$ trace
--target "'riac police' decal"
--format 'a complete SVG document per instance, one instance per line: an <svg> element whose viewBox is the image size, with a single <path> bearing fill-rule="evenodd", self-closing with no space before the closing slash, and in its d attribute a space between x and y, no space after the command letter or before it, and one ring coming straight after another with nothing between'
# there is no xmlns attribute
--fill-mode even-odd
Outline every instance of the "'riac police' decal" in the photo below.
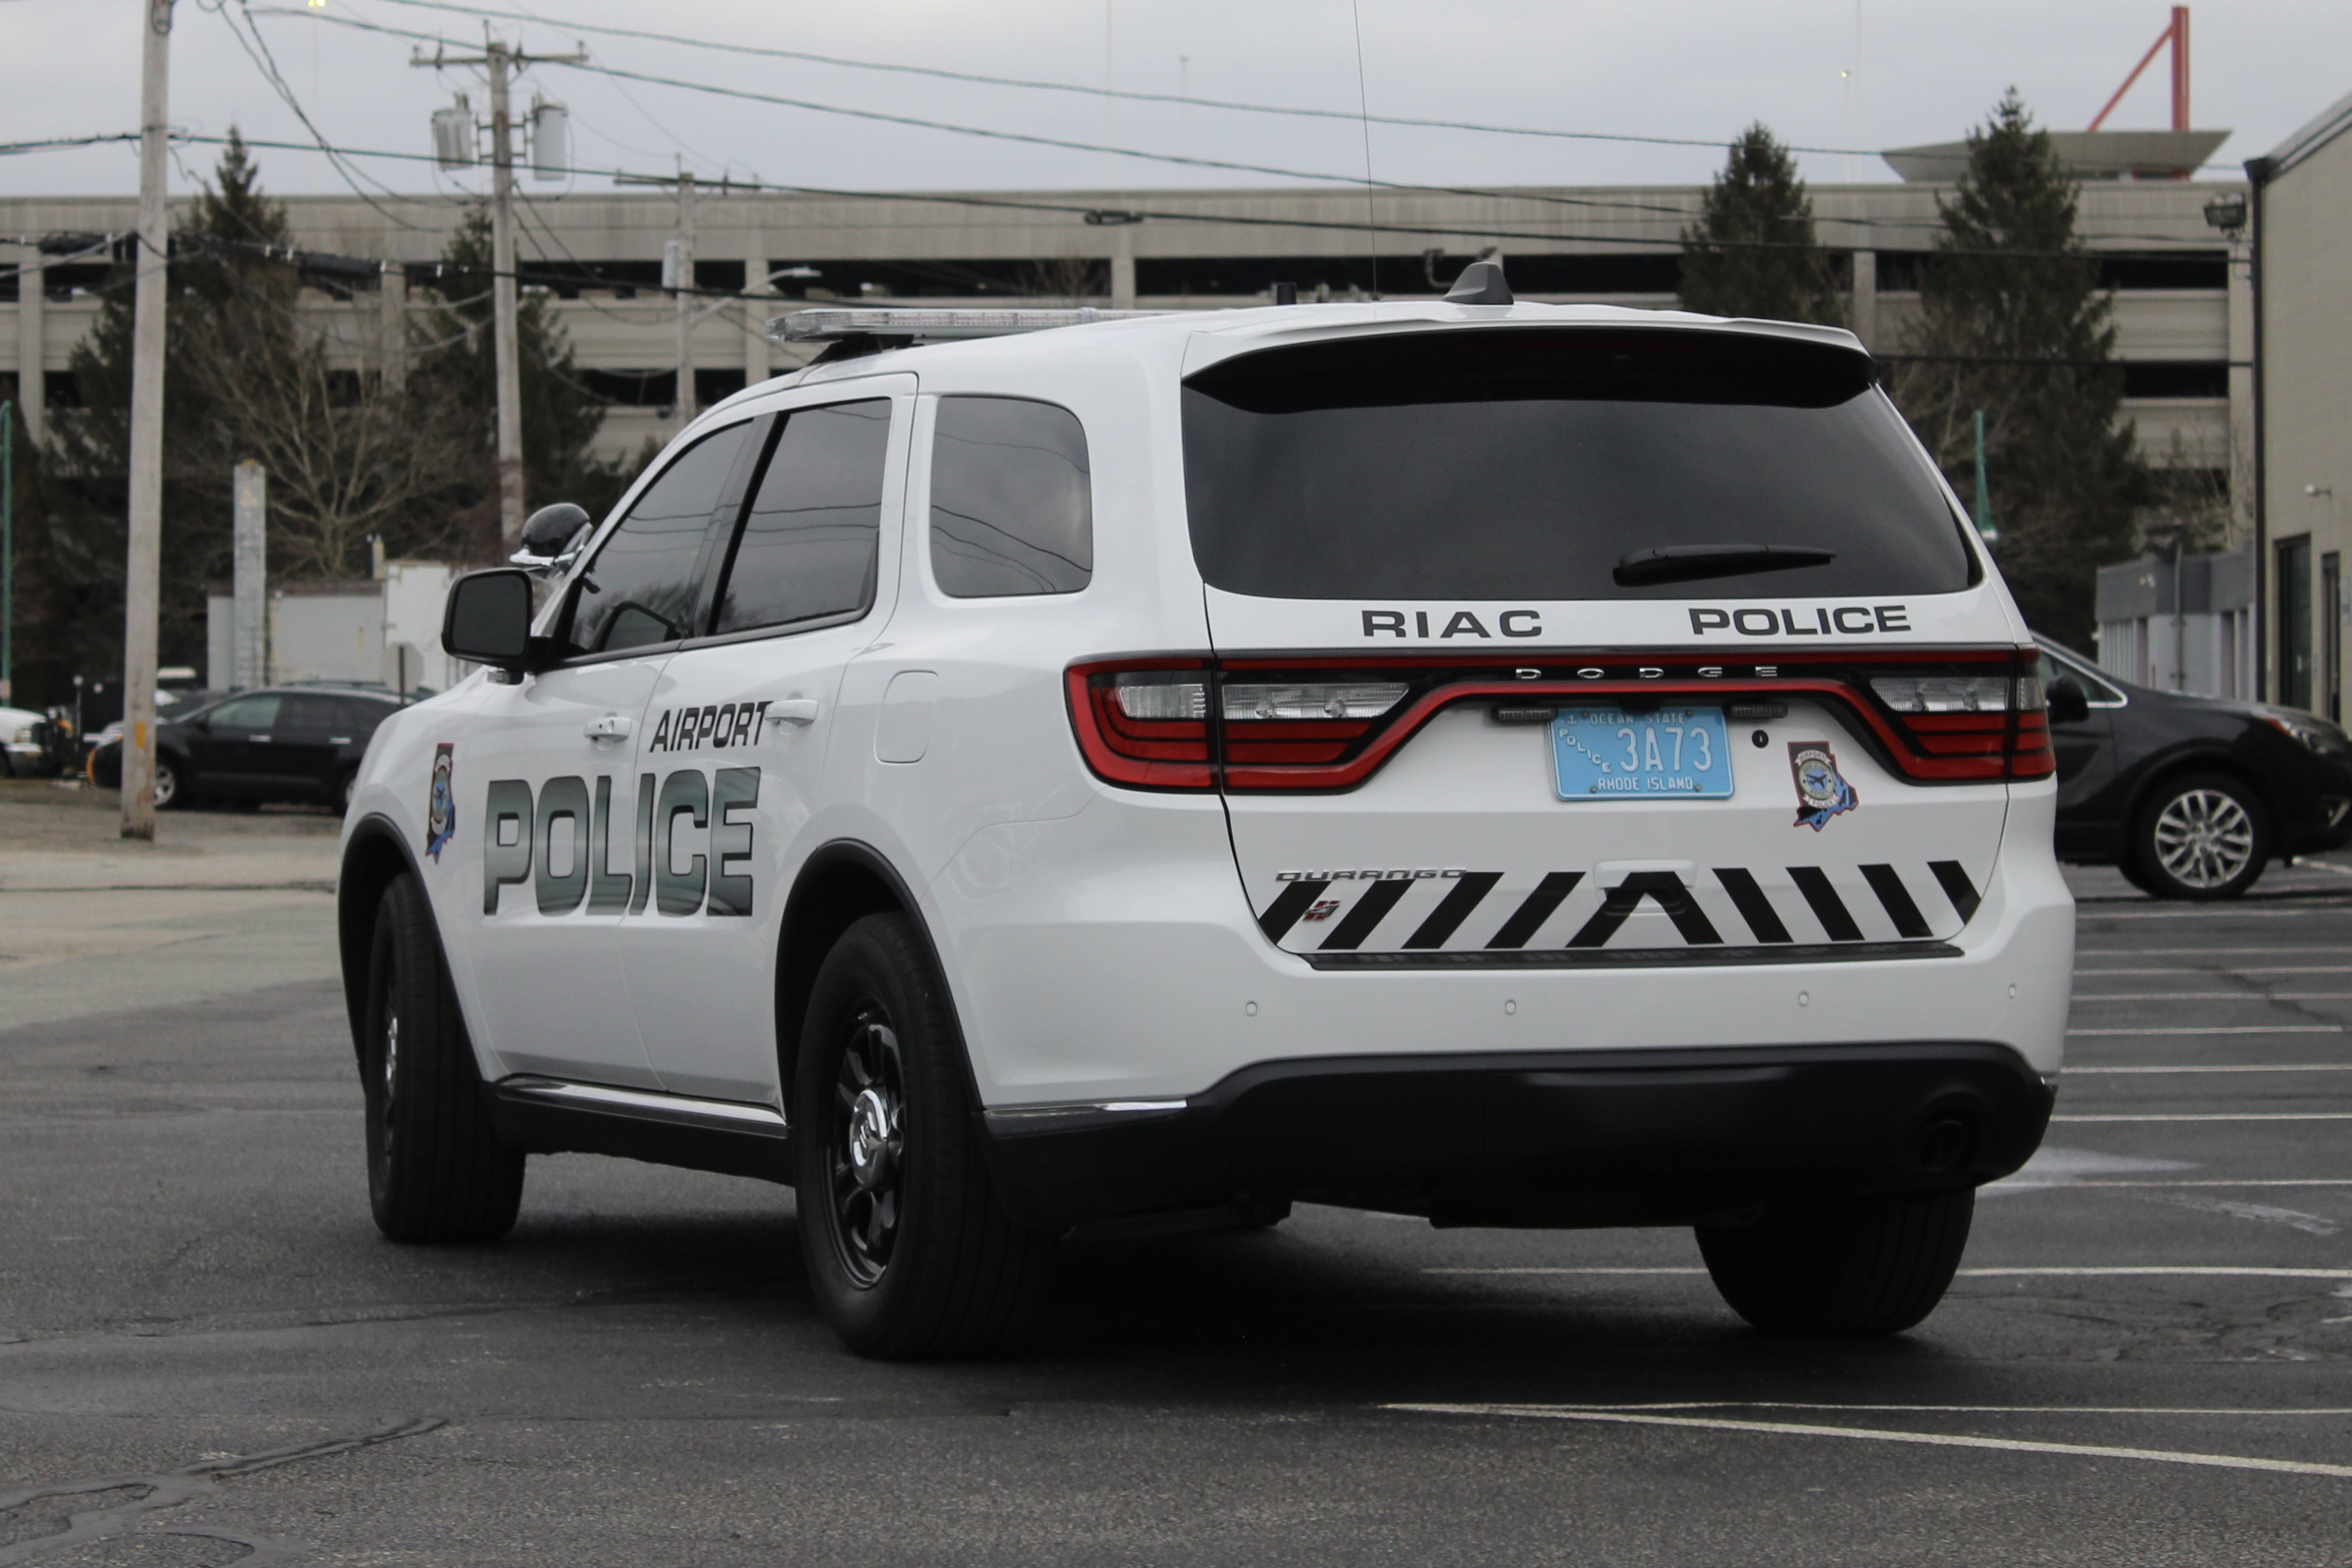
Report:
<svg viewBox="0 0 2352 1568"><path fill-rule="evenodd" d="M484 808L483 913L499 914L503 887L530 883L541 915L642 914L650 904L661 915L749 916L753 913L754 878L743 871L752 856L754 827L734 817L756 808L761 778L758 767L675 770L658 781L651 773L638 776L630 869L612 870L613 779L600 775L593 786L578 775L549 779L535 794L525 779L493 779L487 788ZM674 861L672 837L680 816L709 831L709 854L696 853L682 869ZM569 869L557 873L551 851L556 823L570 819L572 851Z"/></svg>

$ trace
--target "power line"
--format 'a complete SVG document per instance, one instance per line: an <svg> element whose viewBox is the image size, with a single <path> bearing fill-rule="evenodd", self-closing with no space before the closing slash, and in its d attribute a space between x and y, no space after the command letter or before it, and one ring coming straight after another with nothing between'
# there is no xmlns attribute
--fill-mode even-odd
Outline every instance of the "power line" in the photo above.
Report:
<svg viewBox="0 0 2352 1568"><path fill-rule="evenodd" d="M339 175L367 205L388 222L401 227L418 229L424 225L411 224L384 207L361 185L356 173L327 141L282 76L244 0L238 0L239 9L245 13L245 26L240 28L223 4L219 12L244 52L311 137ZM395 195L386 187L383 187L386 195Z"/></svg>
<svg viewBox="0 0 2352 1568"><path fill-rule="evenodd" d="M908 75L990 86L1276 116L1354 121L1365 117L1347 111L1200 98L993 75L702 39L656 31L600 25L436 0L383 0L383 3L496 19L534 23L562 30L599 34L743 56L785 59L844 68ZM1418 117L1372 116L1370 121L1383 125L1560 140L1724 149L1735 139L1706 139L1567 131ZM1793 145L1790 151L1828 154L1877 156L1877 151ZM288 8L275 14L317 15Z"/></svg>

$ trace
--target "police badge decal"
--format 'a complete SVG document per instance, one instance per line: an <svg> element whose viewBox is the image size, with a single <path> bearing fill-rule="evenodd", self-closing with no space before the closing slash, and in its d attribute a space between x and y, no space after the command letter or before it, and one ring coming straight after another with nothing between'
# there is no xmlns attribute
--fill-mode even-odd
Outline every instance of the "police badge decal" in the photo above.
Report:
<svg viewBox="0 0 2352 1568"><path fill-rule="evenodd" d="M454 760L454 743L441 743L436 745L432 770L428 808L426 852L437 863L441 852L455 831L455 810L453 780Z"/></svg>
<svg viewBox="0 0 2352 1568"><path fill-rule="evenodd" d="M1854 809L1858 800L1853 788L1843 777L1827 741L1790 742L1790 763L1799 807L1793 826L1808 826L1819 832L1832 817Z"/></svg>

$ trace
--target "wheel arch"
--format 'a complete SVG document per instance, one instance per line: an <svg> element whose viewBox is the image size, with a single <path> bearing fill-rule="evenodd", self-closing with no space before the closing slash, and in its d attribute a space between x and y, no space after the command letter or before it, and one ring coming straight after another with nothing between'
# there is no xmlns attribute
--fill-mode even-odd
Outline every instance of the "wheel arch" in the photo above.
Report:
<svg viewBox="0 0 2352 1568"><path fill-rule="evenodd" d="M909 884L885 854L866 842L844 838L820 846L803 863L786 901L780 931L774 999L780 1089L788 1121L797 1122L793 1104L801 1030L817 973L837 939L856 920L874 914L900 913L911 922L937 972L945 977L940 951ZM955 1026L968 1079L971 1071L968 1051L963 1051L959 1020ZM955 1017L950 988L950 1016Z"/></svg>
<svg viewBox="0 0 2352 1568"><path fill-rule="evenodd" d="M368 965L376 912L386 888L401 874L418 871L411 852L394 824L380 814L370 814L352 829L344 849L337 886L337 936L343 988L355 1054L363 1049Z"/></svg>

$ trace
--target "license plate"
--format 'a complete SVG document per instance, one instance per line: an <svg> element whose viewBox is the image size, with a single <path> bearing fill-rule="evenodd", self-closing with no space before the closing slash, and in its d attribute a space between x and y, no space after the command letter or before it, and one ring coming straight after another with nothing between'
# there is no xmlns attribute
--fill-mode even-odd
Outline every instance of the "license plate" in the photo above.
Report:
<svg viewBox="0 0 2352 1568"><path fill-rule="evenodd" d="M1714 707L1665 708L1635 715L1611 706L1561 708L1551 725L1557 792L1561 800L1676 797L1716 799L1731 797L1734 789L1727 731L1722 709Z"/></svg>

